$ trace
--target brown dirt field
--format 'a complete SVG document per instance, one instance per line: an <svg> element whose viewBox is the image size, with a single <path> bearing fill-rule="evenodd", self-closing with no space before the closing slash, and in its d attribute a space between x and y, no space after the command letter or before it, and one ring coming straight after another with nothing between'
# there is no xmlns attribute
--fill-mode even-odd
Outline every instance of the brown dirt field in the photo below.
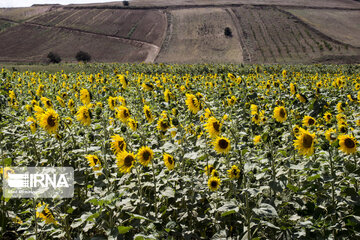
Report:
<svg viewBox="0 0 360 240"><path fill-rule="evenodd" d="M21 21L46 12L52 9L52 6L35 6L37 7L17 8L0 8L0 16L4 18L10 19L16 21Z"/></svg>
<svg viewBox="0 0 360 240"><path fill-rule="evenodd" d="M0 19L0 32L4 31L8 28L13 26L14 24L14 23L9 21L3 20Z"/></svg>
<svg viewBox="0 0 360 240"><path fill-rule="evenodd" d="M172 22L172 29L169 36L162 48L156 62L183 63L193 63L198 62L219 63L228 62L239 63L243 62L242 51L237 34L234 30L236 29L233 24L231 18L225 10L219 8L207 9L200 9L189 9L175 10L170 12L170 18ZM224 32L225 27L230 27L233 31L233 37L225 37Z"/></svg>
<svg viewBox="0 0 360 240"><path fill-rule="evenodd" d="M233 4L239 5L243 4L256 5L268 5L291 6L321 7L330 8L360 8L360 3L352 0L300 0L195 0L197 1L189 0L130 0L128 5L131 7L165 7L184 6L207 5L217 6ZM110 3L87 4L86 6L123 6L123 2L108 2ZM71 6L85 6L83 5L68 5Z"/></svg>
<svg viewBox="0 0 360 240"><path fill-rule="evenodd" d="M360 47L360 10L358 11L331 10L325 9L306 9L308 10L300 9L285 9L289 12L293 14L300 19L311 26L329 36L339 41L355 46Z"/></svg>
<svg viewBox="0 0 360 240"><path fill-rule="evenodd" d="M166 19L164 14L158 10L145 10L99 9L61 9L61 10L50 12L39 17L32 19L31 22L52 26L65 27L109 35L133 39L142 41L152 43L158 46L161 45L163 38L163 34L166 29Z"/></svg>
<svg viewBox="0 0 360 240"><path fill-rule="evenodd" d="M243 39L245 47L250 56L247 62L254 63L311 63L316 59L320 59L324 56L351 55L359 54L359 49L355 49L344 44L334 42L325 37L302 24L296 19L272 7L263 7L246 6L232 9L237 17L241 27L239 30Z"/></svg>
<svg viewBox="0 0 360 240"><path fill-rule="evenodd" d="M133 45L124 43L117 39L99 35L92 35L85 33L76 32L68 30L22 24L14 27L0 34L0 49L3 49L0 53L0 61L5 62L47 62L46 56L50 51L57 52L65 62L75 62L75 55L77 51L82 50L87 51L92 57L92 61L99 62L141 62L145 60L150 50L148 46L137 47Z"/></svg>

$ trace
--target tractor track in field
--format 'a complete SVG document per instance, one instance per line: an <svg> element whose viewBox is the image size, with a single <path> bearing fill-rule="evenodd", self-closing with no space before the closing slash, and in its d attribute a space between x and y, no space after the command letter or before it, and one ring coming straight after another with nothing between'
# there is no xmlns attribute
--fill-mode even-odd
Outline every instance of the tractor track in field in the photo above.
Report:
<svg viewBox="0 0 360 240"><path fill-rule="evenodd" d="M131 39L117 36L100 33L93 32L74 28L62 26L57 26L42 24L31 22L24 22L21 24L26 24L24 25L39 27L57 29L64 30L72 32L74 32L96 36L100 36L121 41L123 43L131 45L136 47L139 48L145 47L149 49L149 53L144 62L150 63L154 62L160 50L160 47L148 42ZM17 21L12 21L15 22Z"/></svg>

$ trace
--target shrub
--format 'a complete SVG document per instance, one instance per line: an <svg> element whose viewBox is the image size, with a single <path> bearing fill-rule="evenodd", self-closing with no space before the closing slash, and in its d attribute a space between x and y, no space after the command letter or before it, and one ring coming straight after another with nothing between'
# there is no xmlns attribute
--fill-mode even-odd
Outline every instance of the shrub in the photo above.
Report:
<svg viewBox="0 0 360 240"><path fill-rule="evenodd" d="M77 52L77 53L75 57L77 60L78 61L89 62L91 59L91 57L89 53L81 51Z"/></svg>
<svg viewBox="0 0 360 240"><path fill-rule="evenodd" d="M61 58L58 54L53 52L49 52L47 56L48 60L49 58L50 63L59 63L61 62Z"/></svg>
<svg viewBox="0 0 360 240"><path fill-rule="evenodd" d="M224 35L227 37L232 37L232 32L230 28L228 27L226 27L224 31Z"/></svg>

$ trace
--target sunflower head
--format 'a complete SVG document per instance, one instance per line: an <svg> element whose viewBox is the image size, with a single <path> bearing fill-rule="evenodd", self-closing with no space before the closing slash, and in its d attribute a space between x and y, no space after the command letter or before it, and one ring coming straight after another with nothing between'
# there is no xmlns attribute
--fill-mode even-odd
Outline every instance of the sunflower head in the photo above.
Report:
<svg viewBox="0 0 360 240"><path fill-rule="evenodd" d="M139 161L143 166L147 166L151 161L153 158L153 152L149 147L145 146L140 148L137 154L137 158Z"/></svg>
<svg viewBox="0 0 360 240"><path fill-rule="evenodd" d="M125 138L123 138L118 135L115 135L111 137L112 139L111 145L111 149L113 150L115 154L119 154L121 152L126 151L126 143L124 139Z"/></svg>
<svg viewBox="0 0 360 240"><path fill-rule="evenodd" d="M222 154L226 154L230 151L231 147L230 140L224 137L220 137L219 135L213 142L214 148L217 152Z"/></svg>
<svg viewBox="0 0 360 240"><path fill-rule="evenodd" d="M150 109L148 105L144 105L144 106L143 110L146 118L149 123L153 122L154 120L154 118Z"/></svg>
<svg viewBox="0 0 360 240"><path fill-rule="evenodd" d="M185 102L188 107L189 111L190 111L194 114L195 114L199 111L200 111L202 107L201 108L201 104L200 102L196 96L192 94L186 94L186 98Z"/></svg>
<svg viewBox="0 0 360 240"><path fill-rule="evenodd" d="M328 129L325 133L325 138L331 143L335 141L336 139L337 141L336 129L333 129L332 128Z"/></svg>
<svg viewBox="0 0 360 240"><path fill-rule="evenodd" d="M310 156L313 154L314 150L315 134L311 134L311 133L305 130L302 130L300 135L296 136L296 138L298 139L294 140L294 144L295 148L299 151L299 154L303 155Z"/></svg>
<svg viewBox="0 0 360 240"><path fill-rule="evenodd" d="M30 124L30 129L33 135L36 131L37 129L36 123L36 120L32 117L28 117L26 122Z"/></svg>
<svg viewBox="0 0 360 240"><path fill-rule="evenodd" d="M77 113L77 120L81 122L84 126L89 126L91 123L91 117L92 117L90 109L86 106L80 106Z"/></svg>
<svg viewBox="0 0 360 240"><path fill-rule="evenodd" d="M98 172L97 175L101 175L101 173L97 171L101 171L102 168L101 163L99 159L96 155L91 155L91 154L84 157L88 160L89 165L94 171Z"/></svg>
<svg viewBox="0 0 360 240"><path fill-rule="evenodd" d="M297 99L301 102L303 103L307 103L308 101L305 95L299 94L300 93L296 94Z"/></svg>
<svg viewBox="0 0 360 240"><path fill-rule="evenodd" d="M128 126L134 131L136 131L138 126L138 122L132 118L129 118L127 122Z"/></svg>
<svg viewBox="0 0 360 240"><path fill-rule="evenodd" d="M357 150L357 140L351 135L341 135L337 138L339 139L339 146L340 144L339 150L347 154L355 153Z"/></svg>
<svg viewBox="0 0 360 240"><path fill-rule="evenodd" d="M52 109L48 109L46 112L41 115L40 120L40 126L46 130L49 134L55 134L59 126L59 115Z"/></svg>
<svg viewBox="0 0 360 240"><path fill-rule="evenodd" d="M8 179L9 175L10 174L14 174L15 172L14 170L9 167L4 167L6 168L0 168L0 174L3 174L3 178L6 179Z"/></svg>
<svg viewBox="0 0 360 240"><path fill-rule="evenodd" d="M275 107L274 112L273 118L274 117L276 121L281 123L285 121L287 118L287 113L284 107L282 106L278 106L280 107Z"/></svg>
<svg viewBox="0 0 360 240"><path fill-rule="evenodd" d="M219 178L217 177L213 177L209 178L208 182L208 186L211 191L216 191L220 186L221 182Z"/></svg>
<svg viewBox="0 0 360 240"><path fill-rule="evenodd" d="M305 116L303 119L302 124L305 126L312 126L316 124L316 121L313 117L309 116Z"/></svg>
<svg viewBox="0 0 360 240"><path fill-rule="evenodd" d="M261 136L260 135L256 135L253 139L253 141L255 145L260 143L261 141Z"/></svg>
<svg viewBox="0 0 360 240"><path fill-rule="evenodd" d="M57 222L54 217L50 210L48 208L48 204L46 204L43 202L39 202L37 206L36 217L41 219L47 224L51 224L49 223L56 224L57 224Z"/></svg>
<svg viewBox="0 0 360 240"><path fill-rule="evenodd" d="M241 172L239 168L235 165L234 165L230 168L232 169L227 170L229 178L232 179L238 179L240 176Z"/></svg>
<svg viewBox="0 0 360 240"><path fill-rule="evenodd" d="M118 153L117 156L117 165L121 173L129 173L134 166L135 160L135 156L133 153L129 153L125 151Z"/></svg>
<svg viewBox="0 0 360 240"><path fill-rule="evenodd" d="M91 96L90 92L86 89L81 89L80 92L80 98L81 102L85 105L90 104L91 98Z"/></svg>
<svg viewBox="0 0 360 240"><path fill-rule="evenodd" d="M128 119L129 119L131 115L130 116L130 112L128 108L123 106L119 106L121 107L116 108L116 117L122 121L122 122L126 123Z"/></svg>
<svg viewBox="0 0 360 240"><path fill-rule="evenodd" d="M326 112L323 117L326 122L329 122L331 120L332 116L333 115L329 112Z"/></svg>
<svg viewBox="0 0 360 240"><path fill-rule="evenodd" d="M210 137L214 138L215 137L219 135L221 131L222 123L218 121L215 117L210 117L207 122L207 123L204 124L204 126L207 132L209 133Z"/></svg>
<svg viewBox="0 0 360 240"><path fill-rule="evenodd" d="M164 164L165 162L166 167L170 170L174 169L175 163L174 157L172 155L165 153L163 156Z"/></svg>
<svg viewBox="0 0 360 240"><path fill-rule="evenodd" d="M168 129L170 128L170 123L168 118L167 117L163 117L159 119L157 125L157 129L164 132Z"/></svg>

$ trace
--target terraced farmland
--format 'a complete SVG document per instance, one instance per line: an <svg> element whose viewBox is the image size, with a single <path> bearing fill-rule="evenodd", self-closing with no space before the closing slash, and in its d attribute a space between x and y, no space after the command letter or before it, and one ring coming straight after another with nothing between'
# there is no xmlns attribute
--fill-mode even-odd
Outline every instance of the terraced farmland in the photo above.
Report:
<svg viewBox="0 0 360 240"><path fill-rule="evenodd" d="M272 62L279 63L287 63L309 62L328 55L351 55L355 50L345 44L337 43L323 36L302 24L295 18L283 11L269 7L263 7L245 6L231 9L235 14L241 27L240 31L244 40L245 49L249 54L247 61L251 63L259 62L266 63Z"/></svg>

